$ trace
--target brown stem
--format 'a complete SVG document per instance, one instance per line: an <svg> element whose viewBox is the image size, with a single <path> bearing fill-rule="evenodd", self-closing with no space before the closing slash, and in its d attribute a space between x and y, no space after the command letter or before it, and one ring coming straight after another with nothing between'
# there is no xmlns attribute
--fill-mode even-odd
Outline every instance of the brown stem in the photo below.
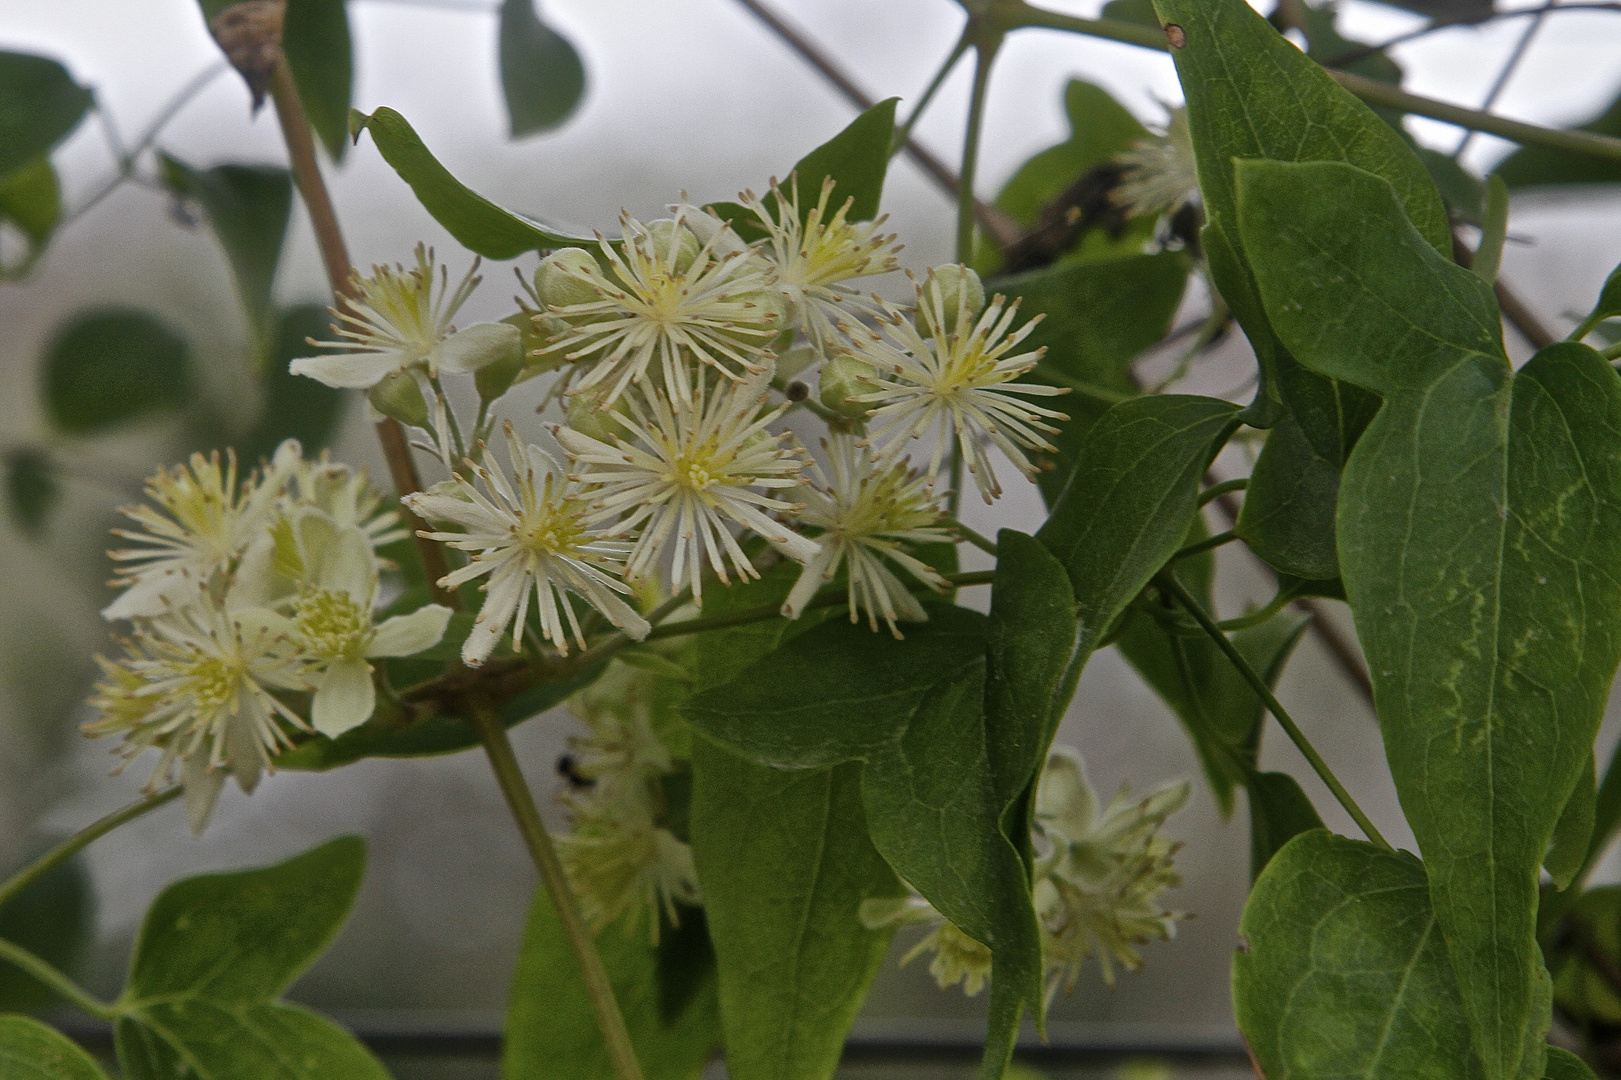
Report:
<svg viewBox="0 0 1621 1080"><path fill-rule="evenodd" d="M354 294L354 275L338 220L318 163L311 128L287 62L283 59L275 65L270 82L270 92L284 137L294 179L310 215L316 239L336 304L343 306ZM395 419L384 417L375 426L397 494L404 496L420 490L422 486L403 427ZM416 534L428 526L403 506L401 512L411 533L436 601L454 609L460 606L456 593L440 587L439 582L449 571L443 550L437 543Z"/></svg>

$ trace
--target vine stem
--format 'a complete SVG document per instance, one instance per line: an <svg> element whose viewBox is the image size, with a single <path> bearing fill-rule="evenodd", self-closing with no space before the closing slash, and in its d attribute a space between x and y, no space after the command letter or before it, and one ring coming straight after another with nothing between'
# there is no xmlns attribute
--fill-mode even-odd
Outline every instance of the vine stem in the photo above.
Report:
<svg viewBox="0 0 1621 1080"><path fill-rule="evenodd" d="M0 937L0 959L17 967L52 989L71 1005L92 1016L109 1021L118 1019L119 1011L115 1006L96 999L64 973L33 953Z"/></svg>
<svg viewBox="0 0 1621 1080"><path fill-rule="evenodd" d="M561 862L516 759L507 732L487 702L477 702L470 712L504 797L559 916L618 1080L641 1080L642 1075L629 1034L606 971L587 928Z"/></svg>
<svg viewBox="0 0 1621 1080"><path fill-rule="evenodd" d="M1336 799L1373 843L1387 851L1394 850L1351 796L1276 697L1264 679L1256 672L1190 592L1172 574L1164 573L1155 579L1194 619L1234 666L1239 673L1263 701L1283 729Z"/></svg>
<svg viewBox="0 0 1621 1080"><path fill-rule="evenodd" d="M310 125L288 65L282 56L271 75L270 92L284 138L294 179L310 216L317 244L337 306L344 306L354 295L354 274L330 194L320 170ZM375 426L395 489L402 498L423 488L403 426L391 417L383 417ZM419 535L427 525L403 506L399 509L412 536L435 600L456 611L460 605L456 594L439 586L439 581L450 571L441 546Z"/></svg>
<svg viewBox="0 0 1621 1080"><path fill-rule="evenodd" d="M103 817L77 832L0 884L0 909L26 888L103 835L172 801L182 793L182 786L176 785L156 794L145 797Z"/></svg>
<svg viewBox="0 0 1621 1080"><path fill-rule="evenodd" d="M969 263L973 253L976 202L974 188L990 73L1001 41L1000 36L974 42L975 65L958 182L957 203L956 258L959 263Z"/></svg>

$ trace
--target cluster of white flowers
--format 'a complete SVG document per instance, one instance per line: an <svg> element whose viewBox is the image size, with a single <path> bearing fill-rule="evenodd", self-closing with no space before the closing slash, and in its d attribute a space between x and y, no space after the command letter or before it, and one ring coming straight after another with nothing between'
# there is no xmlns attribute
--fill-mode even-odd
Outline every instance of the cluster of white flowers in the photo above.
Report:
<svg viewBox="0 0 1621 1080"><path fill-rule="evenodd" d="M121 569L113 584L123 591L103 612L105 618L131 624L120 659L97 658L105 674L91 702L102 716L85 727L90 735L122 735L125 765L149 747L161 751L152 786L181 774L193 830L204 827L228 772L249 792L296 731L317 731L332 738L368 720L376 705L371 658L413 655L440 641L451 612L435 604L377 622L380 560L376 548L404 537L397 513L385 508L362 474L324 459L306 460L297 442L288 440L262 469L240 479L234 455L194 455L189 463L157 472L145 485L150 502L124 511L141 528L116 532L135 546L110 553Z"/></svg>
<svg viewBox="0 0 1621 1080"><path fill-rule="evenodd" d="M1113 984L1115 964L1132 971L1141 965L1139 944L1173 938L1180 914L1159 908L1159 894L1181 883L1171 863L1179 845L1158 835L1165 821L1185 804L1191 789L1186 781L1168 785L1136 801L1123 791L1103 810L1087 778L1080 755L1060 746L1051 752L1038 785L1033 835L1039 852L1033 875L1033 898L1041 930L1049 1000L1060 987L1071 992L1088 958L1096 958L1104 981ZM929 970L943 990L962 982L966 994L977 995L991 974L992 954L986 946L965 934L918 895L871 899L862 904L860 916L868 927L924 925L932 929L902 960L903 964L928 951L935 954Z"/></svg>
<svg viewBox="0 0 1621 1080"><path fill-rule="evenodd" d="M562 653L586 641L573 596L635 639L649 628L626 596L687 592L699 606L706 574L724 583L759 576L742 538L750 532L805 569L783 611L796 618L820 587L845 574L852 621L864 613L873 628L926 618L912 588L946 585L908 546L951 539L940 505L947 455L959 455L987 503L1001 493L988 448L995 446L1029 477L1036 472L1025 451L1045 448L1061 413L1030 403L1065 391L1018 380L1038 363L1042 351L1018 349L1040 316L1016 326L1018 305L986 298L976 275L960 265L935 268L916 285L916 306L904 309L860 293L850 281L898 269L896 240L875 222L850 222L851 200L836 205L830 179L811 206L802 206L794 184L740 197L763 237L749 244L712 212L680 203L671 218L643 223L624 215L619 239L554 252L540 263L513 318L456 332L451 321L477 281L470 274L456 290L419 248L416 270L378 268L355 284L360 301L341 313L344 353L295 360L292 370L335 386L368 387L378 409L420 430L453 478L407 499L413 513L442 527L428 536L470 554L441 584L448 589L484 576L485 600L462 653L467 665L481 665L505 635L521 650L532 593L541 636ZM564 460L507 427L505 471L485 445L495 423L488 407L515 382L553 371L568 421L546 428ZM782 425L783 414L803 403L829 422L826 472ZM466 439L438 377L448 371L475 375L480 406ZM913 473L907 449L927 433L934 438L926 468ZM819 403L803 381L820 367Z"/></svg>

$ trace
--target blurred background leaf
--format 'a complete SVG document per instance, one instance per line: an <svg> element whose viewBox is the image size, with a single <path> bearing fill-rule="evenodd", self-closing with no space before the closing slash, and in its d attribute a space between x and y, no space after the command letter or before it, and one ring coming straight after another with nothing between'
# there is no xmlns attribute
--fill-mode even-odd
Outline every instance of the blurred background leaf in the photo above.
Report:
<svg viewBox="0 0 1621 1080"><path fill-rule="evenodd" d="M353 80L353 52L345 0L287 0L282 37L283 50L310 122L323 145L335 162L342 160L348 139L348 122Z"/></svg>
<svg viewBox="0 0 1621 1080"><path fill-rule="evenodd" d="M26 536L37 537L43 530L50 510L61 495L47 452L35 447L16 447L6 453L4 461L6 502L12 520Z"/></svg>
<svg viewBox="0 0 1621 1080"><path fill-rule="evenodd" d="M113 426L158 411L183 407L195 397L188 344L174 329L151 314L127 308L109 308L78 314L59 330L47 348L43 375L44 407L55 429L73 435L100 434Z"/></svg>
<svg viewBox="0 0 1621 1080"><path fill-rule="evenodd" d="M0 908L0 937L34 953L60 970L72 973L85 953L94 929L94 908L92 887L88 873L78 859L71 859L47 873ZM0 961L0 1012L37 1013L57 1002L56 993L13 965Z"/></svg>
<svg viewBox="0 0 1621 1080"><path fill-rule="evenodd" d="M498 51L501 80L508 113L510 136L515 139L552 130L566 122L582 102L586 87L585 65L572 44L538 17L532 0L504 0L500 10ZM307 4L317 0L301 0Z"/></svg>
<svg viewBox="0 0 1621 1080"><path fill-rule="evenodd" d="M5 177L46 154L71 133L91 106L94 97L90 90L77 84L62 64L44 57L10 52L0 52L0 177Z"/></svg>
<svg viewBox="0 0 1621 1080"><path fill-rule="evenodd" d="M44 248L61 217L62 205L60 187L55 170L48 158L40 157L0 179L0 222L11 222L28 241L29 250L22 260L12 266L0 265L0 280L20 276L29 270Z"/></svg>

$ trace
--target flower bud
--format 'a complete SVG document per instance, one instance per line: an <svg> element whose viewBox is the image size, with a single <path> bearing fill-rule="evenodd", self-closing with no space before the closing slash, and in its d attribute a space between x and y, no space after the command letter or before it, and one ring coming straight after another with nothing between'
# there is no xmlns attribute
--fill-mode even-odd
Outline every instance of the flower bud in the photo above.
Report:
<svg viewBox="0 0 1621 1080"><path fill-rule="evenodd" d="M946 334L955 333L960 316L971 323L985 307L986 297L982 282L974 270L960 264L946 264L932 269L925 285L926 294L932 294L932 286L937 285L940 293L939 317L941 321L940 332ZM932 295L927 302L932 303Z"/></svg>
<svg viewBox="0 0 1621 1080"><path fill-rule="evenodd" d="M565 248L555 252L542 261L535 271L533 284L536 297L546 306L566 307L578 304L590 303L602 299L596 287L591 281L591 277L600 272L596 259L582 248Z"/></svg>
<svg viewBox="0 0 1621 1080"><path fill-rule="evenodd" d="M372 406L380 413L410 426L426 429L429 423L429 407L414 376L405 370L386 376L367 391Z"/></svg>
<svg viewBox="0 0 1621 1080"><path fill-rule="evenodd" d="M495 401L507 392L525 370L526 350L514 348L493 362L478 369L475 375L475 384L481 400L486 403ZM509 325L513 325L509 319L501 321ZM520 339L524 328L519 325Z"/></svg>
<svg viewBox="0 0 1621 1080"><path fill-rule="evenodd" d="M822 359L820 351L810 345L801 345L787 349L779 354L776 366L776 375L783 379L792 379Z"/></svg>
<svg viewBox="0 0 1621 1080"><path fill-rule="evenodd" d="M662 265L668 265L674 247L674 274L681 275L687 273L699 255L702 245L698 238L684 222L673 219L659 219L646 223L647 236L639 241L644 250L651 254Z"/></svg>
<svg viewBox="0 0 1621 1080"><path fill-rule="evenodd" d="M819 394L822 404L835 412L852 419L864 419L872 406L868 403L852 401L852 397L873 393L876 381L876 368L870 362L848 353L842 353L830 359L822 368L819 385Z"/></svg>
<svg viewBox="0 0 1621 1080"><path fill-rule="evenodd" d="M566 422L568 427L590 438L612 445L615 438L625 436L626 429L620 418L624 416L624 406L621 402L610 408L603 407L601 394L588 391L570 395L566 409Z"/></svg>

